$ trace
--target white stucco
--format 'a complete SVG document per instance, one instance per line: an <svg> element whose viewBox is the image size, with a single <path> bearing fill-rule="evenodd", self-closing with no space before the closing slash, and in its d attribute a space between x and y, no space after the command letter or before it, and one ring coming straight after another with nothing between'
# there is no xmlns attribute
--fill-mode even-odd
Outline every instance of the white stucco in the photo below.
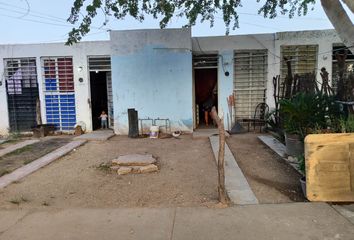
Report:
<svg viewBox="0 0 354 240"><path fill-rule="evenodd" d="M187 111L189 116L183 116L184 124L187 123L189 129L195 119L189 119L193 111L193 86L192 53L216 53L220 55L218 73L219 108L227 111L226 97L233 92L234 60L234 50L267 50L268 54L267 89L266 101L270 107L274 107L272 78L280 73L280 50L282 45L318 45L317 75L320 81L319 70L324 66L332 76L332 51L333 45L341 42L334 30L288 32L231 36L203 37L191 37L190 29L149 29L143 30L111 31L110 41L102 41L84 42L70 46L66 46L62 43L0 45L0 72L1 76L0 95L0 113L2 117L0 121L0 135L8 134L9 125L6 88L4 76L4 59L11 58L36 57L40 97L42 101L42 119L46 121L41 63L41 57L69 56L73 57L76 104L76 120L85 122L88 130L92 131L91 112L89 101L90 95L88 64L88 56L108 55L112 57L112 62L117 65L116 69L112 68L112 77L113 87L115 120L118 126L122 125L126 128L125 119L122 123L120 119L128 117L121 112L128 107L134 107L134 102L145 102L138 98L149 97L144 94L134 95L132 90L128 95L119 88L125 87L129 91L133 88L144 88L139 90L142 94L150 84L144 82L143 77L135 78L135 76L146 74L153 79L164 74L168 75L170 81L179 82L173 89L183 86L183 94L178 91L173 94L179 97L173 104L177 105L175 115L178 123L179 112ZM168 91L171 85L165 85L153 80L153 85L157 93L148 101L152 101L161 93ZM140 81L137 87L123 80L125 76L129 76L135 81ZM144 107L141 111L145 118L151 114ZM167 109L164 105L172 106L167 102L159 105L161 109ZM143 65L131 67L129 61ZM119 106L121 100L125 101L125 106ZM225 77L224 71L229 71L230 75ZM166 111L166 116L165 117L174 117ZM83 83L78 82L79 78L84 78ZM126 97L133 93L134 98ZM82 71L78 72L78 67L82 67ZM125 64L124 70L120 65ZM117 133L121 132L116 128ZM140 62L139 57L143 57Z"/></svg>
<svg viewBox="0 0 354 240"><path fill-rule="evenodd" d="M94 41L92 42L83 42L70 46L65 46L64 43L27 44L5 45L0 45L0 54L1 58L0 63L0 71L2 84L0 87L0 113L2 117L0 121L0 135L4 135L8 134L9 126L8 111L6 90L6 86L4 76L4 59L11 58L25 58L27 57L36 58L38 82L41 104L42 119L45 124L46 120L43 88L43 79L41 65L41 57L52 57L69 56L73 57L74 79L75 88L76 116L77 121L82 121L86 123L88 130L92 130L91 117L91 110L89 104L90 93L89 82L88 64L87 60L88 56L97 55L110 55L110 41ZM83 78L84 80L81 84L78 80L79 78ZM82 67L83 71L79 72L77 67Z"/></svg>

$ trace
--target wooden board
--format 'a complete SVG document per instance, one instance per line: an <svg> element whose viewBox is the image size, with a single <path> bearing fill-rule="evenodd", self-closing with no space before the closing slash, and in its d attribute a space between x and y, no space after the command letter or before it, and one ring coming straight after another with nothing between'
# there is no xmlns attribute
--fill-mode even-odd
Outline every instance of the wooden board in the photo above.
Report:
<svg viewBox="0 0 354 240"><path fill-rule="evenodd" d="M308 135L305 139L306 178L307 194L308 201L347 202L354 202L354 134L315 134L313 135Z"/></svg>

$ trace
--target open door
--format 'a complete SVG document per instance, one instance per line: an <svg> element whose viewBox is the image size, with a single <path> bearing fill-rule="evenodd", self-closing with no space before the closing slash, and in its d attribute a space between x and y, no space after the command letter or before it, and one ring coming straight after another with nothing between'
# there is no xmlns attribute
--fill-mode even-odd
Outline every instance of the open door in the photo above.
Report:
<svg viewBox="0 0 354 240"><path fill-rule="evenodd" d="M193 57L194 75L194 85L195 107L194 105L195 112L195 116L196 128L212 128L216 127L213 123L210 114L210 110L214 105L217 109L218 103L218 81L217 77L218 73L217 65L218 61L218 54L209 54L207 55L196 55Z"/></svg>
<svg viewBox="0 0 354 240"><path fill-rule="evenodd" d="M91 106L92 124L93 130L101 129L101 125L99 117L104 110L107 113L108 117L108 127L113 128L114 121L113 114L113 97L112 90L111 67L111 61L109 56L90 56L88 60L89 64L90 80L91 102Z"/></svg>

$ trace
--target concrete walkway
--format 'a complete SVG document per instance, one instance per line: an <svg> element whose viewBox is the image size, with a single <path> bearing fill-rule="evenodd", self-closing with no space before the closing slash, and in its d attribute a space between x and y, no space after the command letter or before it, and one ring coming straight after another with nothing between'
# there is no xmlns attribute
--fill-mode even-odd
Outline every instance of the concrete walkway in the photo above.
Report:
<svg viewBox="0 0 354 240"><path fill-rule="evenodd" d="M5 155L14 151L22 148L35 143L39 142L39 140L35 139L33 140L28 140L15 144L9 146L3 149L0 149L0 157Z"/></svg>
<svg viewBox="0 0 354 240"><path fill-rule="evenodd" d="M0 189L5 187L13 182L17 181L32 173L45 166L52 162L68 153L74 149L80 146L86 142L87 141L73 141L61 147L34 161L19 168L12 172L1 177L0 178Z"/></svg>
<svg viewBox="0 0 354 240"><path fill-rule="evenodd" d="M354 235L354 226L327 204L301 203L294 203L290 204L262 205L254 205L240 206L223 209L193 208L175 208L155 209L151 208L115 209L76 209L37 211L16 210L10 211L0 211L0 240L49 240L59 240L63 239L78 240L102 240L111 239L134 240L227 240L235 239L260 240L282 240L333 239L352 240Z"/></svg>
<svg viewBox="0 0 354 240"><path fill-rule="evenodd" d="M225 162L225 187L229 197L231 201L235 204L245 205L248 204L259 204L258 200L250 187L246 178L239 167L226 142L225 147L225 154L224 158ZM219 144L219 136L213 136L209 137L216 162L218 158Z"/></svg>
<svg viewBox="0 0 354 240"><path fill-rule="evenodd" d="M105 141L114 136L115 135L113 131L109 129L105 130L98 130L88 133L82 135L74 138L75 140L79 140L96 141Z"/></svg>

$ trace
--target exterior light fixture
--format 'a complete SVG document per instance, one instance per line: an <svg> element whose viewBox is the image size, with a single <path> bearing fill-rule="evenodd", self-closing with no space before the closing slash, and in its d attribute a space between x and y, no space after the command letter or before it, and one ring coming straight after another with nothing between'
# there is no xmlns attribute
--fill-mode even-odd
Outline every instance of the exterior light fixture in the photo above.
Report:
<svg viewBox="0 0 354 240"><path fill-rule="evenodd" d="M77 69L78 72L82 72L83 71L83 67L81 66L80 65Z"/></svg>

